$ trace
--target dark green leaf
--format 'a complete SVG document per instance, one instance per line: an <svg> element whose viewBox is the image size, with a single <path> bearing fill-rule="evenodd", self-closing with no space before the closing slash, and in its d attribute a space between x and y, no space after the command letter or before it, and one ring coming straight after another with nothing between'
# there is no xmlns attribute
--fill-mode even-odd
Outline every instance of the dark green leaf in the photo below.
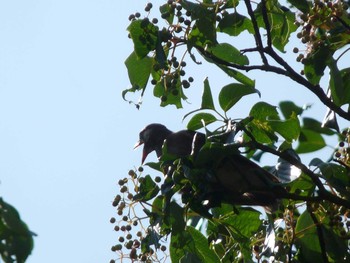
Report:
<svg viewBox="0 0 350 263"><path fill-rule="evenodd" d="M147 201L153 198L158 194L159 190L160 190L158 186L153 180L150 175L146 175L140 184L139 192L134 196L134 200L139 201Z"/></svg>
<svg viewBox="0 0 350 263"><path fill-rule="evenodd" d="M203 121L205 125L207 125L216 121L217 119L215 116L209 113L199 113L195 115L194 115L191 119L187 125L187 128L191 130L197 130L203 127Z"/></svg>
<svg viewBox="0 0 350 263"><path fill-rule="evenodd" d="M204 81L204 87L202 97L201 109L208 109L215 110L215 108L212 96L211 90L208 79L207 77Z"/></svg>
<svg viewBox="0 0 350 263"><path fill-rule="evenodd" d="M326 144L322 136L317 132L315 132L311 130L302 128L301 131L299 138L299 144L296 149L297 153L307 153L316 151L321 149L326 146Z"/></svg>
<svg viewBox="0 0 350 263"><path fill-rule="evenodd" d="M306 0L287 0L287 2L288 2L298 9L302 12L304 13L308 13L310 9L309 2Z"/></svg>
<svg viewBox="0 0 350 263"><path fill-rule="evenodd" d="M241 65L248 65L249 63L248 57L244 55L242 55L240 51L231 45L227 43L220 43L210 48L210 50L214 56L224 61L229 62L230 62Z"/></svg>
<svg viewBox="0 0 350 263"><path fill-rule="evenodd" d="M222 109L226 112L230 109L243 97L250 94L256 93L260 94L257 90L250 86L245 85L236 83L232 83L232 84L227 85L222 88L219 94L219 103Z"/></svg>
<svg viewBox="0 0 350 263"><path fill-rule="evenodd" d="M202 233L197 230L193 227L187 225L186 230L191 236L195 244L196 252L196 254L200 256L201 261L199 262L210 262L215 263L220 261L220 260L213 250L210 249L208 245L208 241L206 237L204 237Z"/></svg>
<svg viewBox="0 0 350 263"><path fill-rule="evenodd" d="M142 58L138 58L135 52L132 52L125 62L127 69L130 82L134 90L129 90L127 91L132 91L141 90L145 88L147 84L152 68L152 58L146 56L146 57Z"/></svg>
<svg viewBox="0 0 350 263"><path fill-rule="evenodd" d="M298 257L301 262L323 262L319 240L319 237L314 223L308 211L304 211L298 219L295 230L296 234L296 244L299 249L299 253Z"/></svg>
<svg viewBox="0 0 350 263"><path fill-rule="evenodd" d="M306 59L304 65L304 72L306 77L311 83L315 85L318 84L323 74L329 59L331 58L332 54L331 50L327 47L321 46L321 47L311 54L311 56Z"/></svg>
<svg viewBox="0 0 350 263"><path fill-rule="evenodd" d="M220 21L218 25L218 31L223 32L231 36L237 36L245 30L252 34L254 32L252 22L246 17L235 12L236 13L229 14L224 16Z"/></svg>
<svg viewBox="0 0 350 263"><path fill-rule="evenodd" d="M158 42L159 44L158 34L159 28L152 23L146 18L132 21L128 28L128 30L133 41L135 54L140 58L144 58L151 51L155 50Z"/></svg>
<svg viewBox="0 0 350 263"><path fill-rule="evenodd" d="M225 72L229 76L233 78L243 84L251 87L255 87L255 81L249 78L245 75L242 73L236 70L223 65L216 65ZM211 61L210 61L211 63L213 62Z"/></svg>
<svg viewBox="0 0 350 263"><path fill-rule="evenodd" d="M342 69L344 70L339 70L335 60L331 57L329 64L328 63L330 70L330 77L329 86L331 91L331 95L333 100L336 105L341 106L345 104L349 104L350 102L350 68Z"/></svg>
<svg viewBox="0 0 350 263"><path fill-rule="evenodd" d="M279 107L284 117L287 119L291 117L293 113L296 115L301 115L302 111L303 113L303 108L300 107L295 104L294 102L290 101L283 101L279 103Z"/></svg>
<svg viewBox="0 0 350 263"><path fill-rule="evenodd" d="M323 127L321 127L321 123L317 120L310 118L307 117L303 118L303 128L306 129L311 130L318 133L328 135L333 135L337 132L335 132L331 129Z"/></svg>
<svg viewBox="0 0 350 263"><path fill-rule="evenodd" d="M347 241L342 237L335 233L336 230L328 227L322 226L326 248L327 248L327 255L335 261L333 262L342 262L348 255L348 249L349 247Z"/></svg>

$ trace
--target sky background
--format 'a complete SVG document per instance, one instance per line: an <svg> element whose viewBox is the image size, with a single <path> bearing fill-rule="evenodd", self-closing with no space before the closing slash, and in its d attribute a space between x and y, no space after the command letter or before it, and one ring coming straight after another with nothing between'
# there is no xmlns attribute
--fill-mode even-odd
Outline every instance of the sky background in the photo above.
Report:
<svg viewBox="0 0 350 263"><path fill-rule="evenodd" d="M138 138L139 131L148 123L161 122L174 130L185 129L187 121L182 122L183 114L199 107L204 77L208 76L212 89L217 90L232 81L216 69L204 63L200 66L190 66L187 70L196 79L189 94L190 102L184 104L184 109L176 111L174 107L158 108L159 101L152 98L151 91L145 97L140 111L122 99L121 92L130 86L124 61L132 51L132 41L128 39L126 30L129 14L142 10L148 1L134 0L125 1L109 0L60 1L46 0L20 1L0 1L0 196L16 207L32 231L39 235L35 238L35 247L27 263L96 262L106 262L115 257L109 248L116 243L117 236L109 222L110 217L116 215L111 203L118 190L117 181L127 175L128 170L139 165L141 160L141 150L136 151L132 149ZM256 94L243 99L231 114L232 118L247 116L248 109L257 101L266 101L275 105L281 100L293 100L299 105L315 103L308 115L317 115L321 121L325 110L315 99L313 95L280 76L254 72L250 76L257 79L257 87L263 95L260 99ZM293 60L296 55L291 52L293 46L288 46L287 56ZM246 45L245 41L234 44L238 47ZM137 101L139 94L127 97ZM153 1L155 6L163 1ZM151 18L158 13L153 10Z"/></svg>

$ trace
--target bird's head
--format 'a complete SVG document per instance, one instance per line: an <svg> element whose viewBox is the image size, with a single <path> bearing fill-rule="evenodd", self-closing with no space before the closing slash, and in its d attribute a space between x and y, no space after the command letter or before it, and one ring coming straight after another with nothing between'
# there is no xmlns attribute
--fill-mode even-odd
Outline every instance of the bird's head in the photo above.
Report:
<svg viewBox="0 0 350 263"><path fill-rule="evenodd" d="M139 134L139 141L135 144L134 149L138 147L143 144L144 145L141 163L143 164L148 154L155 150L157 154L158 157L160 157L162 153L162 146L167 136L172 133L171 131L167 129L164 125L156 123L152 124L150 124L145 127Z"/></svg>

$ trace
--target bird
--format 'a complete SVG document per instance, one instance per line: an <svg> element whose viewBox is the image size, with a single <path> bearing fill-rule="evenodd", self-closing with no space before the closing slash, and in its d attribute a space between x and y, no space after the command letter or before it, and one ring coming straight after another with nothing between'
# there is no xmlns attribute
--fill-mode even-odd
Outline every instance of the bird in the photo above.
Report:
<svg viewBox="0 0 350 263"><path fill-rule="evenodd" d="M206 169L208 173L212 174L215 179L214 186L209 188L214 190L208 195L212 196L216 195L220 197L223 201L239 205L273 206L281 194L285 193L286 190L280 185L280 181L273 175L252 161L240 154L236 147L224 147L213 142L210 147L203 147L206 143L206 137L203 133L190 130L182 130L177 132L173 132L163 125L158 123L153 123L146 126L139 134L139 139L134 148L134 149L144 144L141 162L143 164L150 153L154 151L159 159L163 153L162 148L165 143L166 147L168 153L180 158L192 155L195 157L194 164L197 168Z"/></svg>

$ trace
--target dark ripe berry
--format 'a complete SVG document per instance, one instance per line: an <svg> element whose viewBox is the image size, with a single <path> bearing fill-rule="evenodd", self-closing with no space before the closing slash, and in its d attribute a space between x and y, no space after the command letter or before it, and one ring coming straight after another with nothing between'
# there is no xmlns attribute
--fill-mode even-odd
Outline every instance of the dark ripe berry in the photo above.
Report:
<svg viewBox="0 0 350 263"><path fill-rule="evenodd" d="M138 12L136 12L135 15L136 18L138 18L142 15Z"/></svg>
<svg viewBox="0 0 350 263"><path fill-rule="evenodd" d="M133 226L137 226L138 225L138 221L136 220L134 221L133 222Z"/></svg>
<svg viewBox="0 0 350 263"><path fill-rule="evenodd" d="M340 142L339 143L339 147L344 147L345 143L342 141Z"/></svg>
<svg viewBox="0 0 350 263"><path fill-rule="evenodd" d="M139 172L143 172L143 170L144 170L142 166L141 165L138 169Z"/></svg>
<svg viewBox="0 0 350 263"><path fill-rule="evenodd" d="M162 252L166 251L166 246L163 245L160 247L161 251L164 251Z"/></svg>
<svg viewBox="0 0 350 263"><path fill-rule="evenodd" d="M296 47L294 47L293 50L294 53L298 53L299 51L300 50Z"/></svg>
<svg viewBox="0 0 350 263"><path fill-rule="evenodd" d="M173 1L174 0L168 0L167 3L167 4L172 5Z"/></svg>
<svg viewBox="0 0 350 263"><path fill-rule="evenodd" d="M131 225L127 225L126 228L127 231L131 231L132 228Z"/></svg>
<svg viewBox="0 0 350 263"><path fill-rule="evenodd" d="M255 252L259 252L260 250L258 245L254 245L253 249Z"/></svg>
<svg viewBox="0 0 350 263"><path fill-rule="evenodd" d="M133 194L132 193L128 193L127 197L129 200L133 200Z"/></svg>
<svg viewBox="0 0 350 263"><path fill-rule="evenodd" d="M112 224L116 222L116 219L113 217L110 218L110 223L112 223Z"/></svg>
<svg viewBox="0 0 350 263"><path fill-rule="evenodd" d="M119 202L119 201L114 200L112 203L113 208L114 207L118 206Z"/></svg>
<svg viewBox="0 0 350 263"><path fill-rule="evenodd" d="M167 100L167 96L166 95L162 95L161 98L160 98L162 102L166 102Z"/></svg>
<svg viewBox="0 0 350 263"><path fill-rule="evenodd" d="M178 61L174 61L173 64L174 68L177 68L179 66L179 62Z"/></svg>
<svg viewBox="0 0 350 263"><path fill-rule="evenodd" d="M124 232L126 229L126 227L125 226L121 226L120 229L120 230Z"/></svg>
<svg viewBox="0 0 350 263"><path fill-rule="evenodd" d="M184 21L184 23L187 27L188 26L191 24L191 21L187 19Z"/></svg>
<svg viewBox="0 0 350 263"><path fill-rule="evenodd" d="M193 77L189 77L188 80L191 84L194 80L194 78Z"/></svg>
<svg viewBox="0 0 350 263"><path fill-rule="evenodd" d="M130 22L131 21L134 19L135 19L135 15L134 14L130 14L128 18Z"/></svg>
<svg viewBox="0 0 350 263"><path fill-rule="evenodd" d="M336 159L337 158L340 158L341 156L341 154L338 150L335 154Z"/></svg>
<svg viewBox="0 0 350 263"><path fill-rule="evenodd" d="M120 227L119 226L115 226L114 229L115 231L119 231L120 229Z"/></svg>
<svg viewBox="0 0 350 263"><path fill-rule="evenodd" d="M191 15L191 11L187 10L185 14L186 16L190 17Z"/></svg>
<svg viewBox="0 0 350 263"><path fill-rule="evenodd" d="M109 263L115 263L115 260L111 259Z"/></svg>
<svg viewBox="0 0 350 263"><path fill-rule="evenodd" d="M160 183L161 181L161 177L157 176L156 178L155 176L155 182Z"/></svg>
<svg viewBox="0 0 350 263"><path fill-rule="evenodd" d="M135 234L139 237L142 237L142 233L143 232L139 231Z"/></svg>
<svg viewBox="0 0 350 263"><path fill-rule="evenodd" d="M117 213L120 217L123 213L123 210L121 209L119 209Z"/></svg>
<svg viewBox="0 0 350 263"><path fill-rule="evenodd" d="M185 20L183 16L180 16L178 19L179 23L183 23Z"/></svg>
<svg viewBox="0 0 350 263"><path fill-rule="evenodd" d="M148 12L150 11L153 6L152 3L147 3L146 8L145 6L145 11Z"/></svg>
<svg viewBox="0 0 350 263"><path fill-rule="evenodd" d="M125 180L120 179L118 182L119 185L122 186L123 186L125 182L123 181Z"/></svg>
<svg viewBox="0 0 350 263"><path fill-rule="evenodd" d="M122 245L120 244L119 244L115 246L115 250L121 250L122 249Z"/></svg>
<svg viewBox="0 0 350 263"><path fill-rule="evenodd" d="M157 24L158 23L158 19L157 18L153 18L152 21L153 24Z"/></svg>
<svg viewBox="0 0 350 263"><path fill-rule="evenodd" d="M180 11L181 9L182 11L182 6L181 5L177 5L176 8L176 10Z"/></svg>
<svg viewBox="0 0 350 263"><path fill-rule="evenodd" d="M119 239L119 242L124 242L125 241L124 237L120 236L122 237L119 237L118 241Z"/></svg>
<svg viewBox="0 0 350 263"><path fill-rule="evenodd" d="M182 83L183 88L187 89L188 88L190 87L190 83L186 80L183 80Z"/></svg>
<svg viewBox="0 0 350 263"><path fill-rule="evenodd" d="M182 31L182 27L181 26L177 26L175 30L176 33L180 33Z"/></svg>
<svg viewBox="0 0 350 263"><path fill-rule="evenodd" d="M132 237L132 233L131 235L130 233L126 235L126 239L130 240Z"/></svg>
<svg viewBox="0 0 350 263"><path fill-rule="evenodd" d="M124 185L124 186L121 187L120 192L123 193L127 192L128 191L128 187Z"/></svg>
<svg viewBox="0 0 350 263"><path fill-rule="evenodd" d="M133 243L130 239L125 245L125 246L127 249L131 249L133 244Z"/></svg>
<svg viewBox="0 0 350 263"><path fill-rule="evenodd" d="M182 12L180 11L179 10L176 14L177 17L181 17L182 16Z"/></svg>
<svg viewBox="0 0 350 263"><path fill-rule="evenodd" d="M186 74L184 70L180 70L179 74L180 72L180 76L184 76Z"/></svg>
<svg viewBox="0 0 350 263"><path fill-rule="evenodd" d="M151 82L152 85L156 85L157 83L158 82L154 79L152 79Z"/></svg>
<svg viewBox="0 0 350 263"><path fill-rule="evenodd" d="M126 216L123 216L122 220L125 221L129 220L128 219L128 216L124 215Z"/></svg>
<svg viewBox="0 0 350 263"><path fill-rule="evenodd" d="M185 61L181 61L180 65L183 67L187 66L186 65L186 62Z"/></svg>

